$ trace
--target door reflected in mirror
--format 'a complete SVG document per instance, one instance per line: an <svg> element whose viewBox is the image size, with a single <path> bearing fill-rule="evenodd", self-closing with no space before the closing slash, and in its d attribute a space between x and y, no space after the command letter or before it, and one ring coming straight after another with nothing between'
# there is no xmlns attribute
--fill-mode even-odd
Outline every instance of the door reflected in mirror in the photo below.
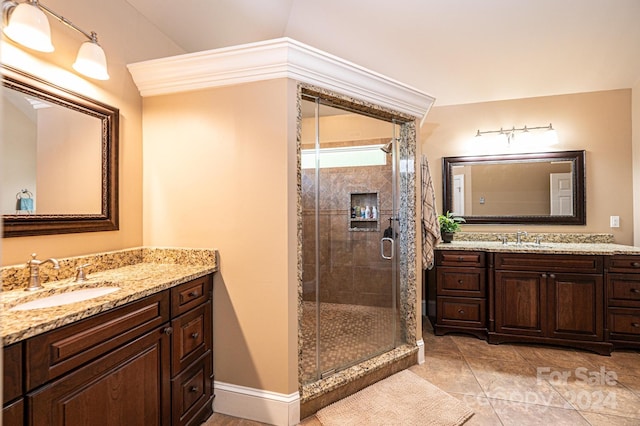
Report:
<svg viewBox="0 0 640 426"><path fill-rule="evenodd" d="M467 223L493 223L504 224L515 223L585 224L584 164L585 160L584 151L566 151L562 152L465 157L443 157L443 181L444 211L451 211L465 218Z"/></svg>

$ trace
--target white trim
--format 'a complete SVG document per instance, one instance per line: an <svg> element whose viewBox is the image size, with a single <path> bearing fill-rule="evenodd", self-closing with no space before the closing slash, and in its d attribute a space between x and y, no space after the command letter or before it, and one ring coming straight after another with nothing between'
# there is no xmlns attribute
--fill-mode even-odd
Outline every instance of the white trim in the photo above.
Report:
<svg viewBox="0 0 640 426"><path fill-rule="evenodd" d="M214 381L214 412L232 416L280 426L297 425L300 421L300 397L298 392L287 395L269 391L256 389L222 382Z"/></svg>
<svg viewBox="0 0 640 426"><path fill-rule="evenodd" d="M232 85L279 78L288 78L332 90L344 95L385 107L423 119L436 98L417 89L335 56L289 38L276 39L140 62L127 65L135 83L143 97Z"/></svg>
<svg viewBox="0 0 640 426"><path fill-rule="evenodd" d="M425 361L425 352L424 341L425 340L421 339L416 342L416 343L418 347L418 354L417 352L418 360L417 358L418 364L423 364Z"/></svg>

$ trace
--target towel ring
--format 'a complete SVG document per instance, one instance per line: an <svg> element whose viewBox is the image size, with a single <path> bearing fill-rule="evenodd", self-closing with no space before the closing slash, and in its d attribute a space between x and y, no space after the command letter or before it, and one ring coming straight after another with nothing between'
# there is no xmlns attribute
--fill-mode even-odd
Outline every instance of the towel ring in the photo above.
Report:
<svg viewBox="0 0 640 426"><path fill-rule="evenodd" d="M29 199L33 198L33 194L29 191L27 189L23 189L16 194L16 199L28 198ZM25 195L27 196L24 196Z"/></svg>

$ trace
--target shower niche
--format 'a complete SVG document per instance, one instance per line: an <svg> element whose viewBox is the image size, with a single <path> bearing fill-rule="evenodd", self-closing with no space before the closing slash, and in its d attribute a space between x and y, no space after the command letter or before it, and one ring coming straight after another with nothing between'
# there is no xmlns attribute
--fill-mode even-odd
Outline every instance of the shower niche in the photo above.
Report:
<svg viewBox="0 0 640 426"><path fill-rule="evenodd" d="M349 231L380 231L379 222L380 213L379 204L379 196L378 192L355 192L350 193L349 226Z"/></svg>

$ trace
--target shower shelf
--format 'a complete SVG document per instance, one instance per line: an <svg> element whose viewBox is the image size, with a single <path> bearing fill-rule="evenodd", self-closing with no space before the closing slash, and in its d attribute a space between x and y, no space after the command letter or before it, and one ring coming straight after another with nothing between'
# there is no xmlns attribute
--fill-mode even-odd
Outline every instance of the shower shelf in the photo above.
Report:
<svg viewBox="0 0 640 426"><path fill-rule="evenodd" d="M349 205L350 205L348 227L349 231L367 231L372 232L379 231L379 218L364 218L360 216L356 217L351 217L357 209L365 209L368 205L372 211L374 206L379 216L379 196L378 192L355 192L350 194Z"/></svg>

